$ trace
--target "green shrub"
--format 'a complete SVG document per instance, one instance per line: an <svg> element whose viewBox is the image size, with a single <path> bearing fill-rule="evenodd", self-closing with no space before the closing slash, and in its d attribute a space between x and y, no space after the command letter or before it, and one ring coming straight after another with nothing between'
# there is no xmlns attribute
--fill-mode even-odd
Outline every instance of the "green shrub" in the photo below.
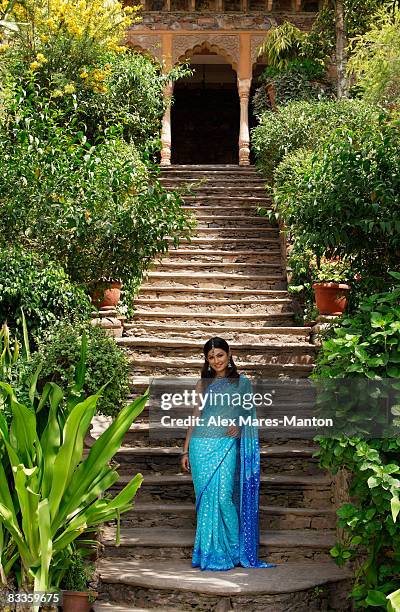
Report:
<svg viewBox="0 0 400 612"><path fill-rule="evenodd" d="M299 102L292 102L283 107L279 107L276 112L267 112L262 115L260 124L252 130L252 145L256 155L256 162L266 178L271 180L275 169L287 154L295 152L299 148L313 149L330 136L335 129L345 126L356 132L368 125L376 123L379 115L379 110L365 103L354 100L339 100L341 101Z"/></svg>
<svg viewBox="0 0 400 612"><path fill-rule="evenodd" d="M38 344L38 351L34 354L25 375L27 377L35 372L39 364L43 363L39 378L38 385L40 390L48 382L54 382L65 388L73 383L77 366L80 356L80 350L83 330L86 330L88 345L84 390L85 394L90 394L107 382L109 383L103 392L97 403L97 412L107 416L115 417L123 406L129 392L128 381L128 364L126 356L116 344L114 338L108 336L101 328L89 325L61 322L56 324L43 335Z"/></svg>
<svg viewBox="0 0 400 612"><path fill-rule="evenodd" d="M351 258L353 271L361 276L365 289L380 290L389 279L388 270L398 270L400 247L400 160L399 156L400 134L398 122L387 122L383 116L375 126L366 124L363 130L353 131L347 128L337 132L310 156L300 161L291 170L285 160L285 173L280 168L274 190L274 200L277 211L292 234L305 248L309 248L319 256Z"/></svg>
<svg viewBox="0 0 400 612"><path fill-rule="evenodd" d="M275 93L275 102L277 106L285 105L292 101L314 101L333 96L331 84L325 78L325 72L321 64L309 59L296 59L287 63L287 65L280 69L272 67L267 67L259 79L262 84L255 92L252 102L255 114L259 116L264 112L271 109L271 104L269 98L266 94L266 90L268 86L273 86Z"/></svg>
<svg viewBox="0 0 400 612"><path fill-rule="evenodd" d="M345 503L337 512L339 519L338 526L344 530L344 538L333 547L331 554L340 565L352 560L361 554L363 560L357 575L352 595L358 608L366 608L370 605L378 606L384 602L385 595L399 587L400 553L400 526L396 519L400 508L399 496L400 490L399 472L400 437L362 439L358 437L337 436L318 439L321 448L319 452L321 466L335 473L345 467L351 474L351 503ZM373 295L363 301L353 316L346 316L323 343L317 359L317 367L314 377L323 379L338 378L343 389L342 379L348 379L354 382L348 392L354 397L357 382L391 379L393 388L400 392L400 274L396 273L396 284L390 291ZM342 401L338 407L338 419L343 423L354 423L355 414L353 403ZM378 412L373 422L381 416Z"/></svg>
<svg viewBox="0 0 400 612"><path fill-rule="evenodd" d="M0 322L6 322L15 331L22 327L21 308L24 311L29 329L34 335L38 334L58 319L74 317L84 319L90 316L91 307L89 299L83 290L74 283L59 264L53 261L44 254L40 255L17 248L0 248Z"/></svg>
<svg viewBox="0 0 400 612"><path fill-rule="evenodd" d="M74 281L86 284L106 277L126 283L139 279L157 253L166 251L167 245L166 235L177 237L189 231L191 224L181 206L181 198L172 192L166 192L155 178L150 178L148 169L140 159L135 148L114 131L107 140L93 147L82 133L54 124L52 112L43 99L43 112L47 112L46 121L43 125L38 121L30 124L32 108L15 123L16 137L5 137L0 143L0 245L5 247L11 243L18 244L59 261Z"/></svg>
<svg viewBox="0 0 400 612"><path fill-rule="evenodd" d="M361 91L364 99L372 103L397 106L400 93L400 9L398 5L391 16L386 10L381 10L371 28L364 35L357 38L355 44L354 53L349 62L349 70L356 76L357 84Z"/></svg>
<svg viewBox="0 0 400 612"><path fill-rule="evenodd" d="M72 553L68 555L67 563L67 569L60 584L61 588L70 591L83 592L87 592L89 587L89 583L93 578L95 570L95 564L85 562L82 554L77 547L73 546Z"/></svg>

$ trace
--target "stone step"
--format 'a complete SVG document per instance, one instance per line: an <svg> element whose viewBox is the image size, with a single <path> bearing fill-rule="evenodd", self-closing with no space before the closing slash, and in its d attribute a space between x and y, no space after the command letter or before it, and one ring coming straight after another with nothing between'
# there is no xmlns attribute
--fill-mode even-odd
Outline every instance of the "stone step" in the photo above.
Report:
<svg viewBox="0 0 400 612"><path fill-rule="evenodd" d="M153 377L157 376L179 377L183 376L194 377L198 377L202 366L204 362L189 360L180 361L148 357L134 357L128 353L129 362L132 369L136 375ZM313 371L313 364L291 363L278 363L256 364L235 359L235 362L240 370L248 376L253 377L255 376L267 378L307 378Z"/></svg>
<svg viewBox="0 0 400 612"><path fill-rule="evenodd" d="M261 197L266 197L267 195L264 185L251 184L251 178L250 181L244 180L240 183L236 185L230 184L193 184L190 188L189 194L196 197L199 196L213 195L230 196L234 197L238 196ZM179 188L184 189L182 190L188 189L188 181L180 186L171 182L163 182L163 186L171 190ZM185 200L187 194L182 194L183 200Z"/></svg>
<svg viewBox="0 0 400 612"><path fill-rule="evenodd" d="M194 530L190 529L158 528L121 528L120 546L115 546L116 531L114 527L104 527L101 540L105 547L105 556L121 556L122 550L125 557L140 559L191 559L194 540ZM260 558L266 558L269 562L281 563L290 560L303 560L307 559L326 560L330 558L329 551L335 543L336 533L332 530L306 530L294 529L292 530L269 530L260 532L260 543L259 550Z"/></svg>
<svg viewBox="0 0 400 612"><path fill-rule="evenodd" d="M194 528L196 524L195 504L185 503L177 504L135 503L133 509L121 515L121 526L128 528L141 527L145 528L162 527L177 528ZM312 508L289 508L278 506L260 506L259 510L260 522L260 529L272 529L276 530L285 529L308 529L312 530L325 529L331 529L335 522L335 511L331 508L324 509Z"/></svg>
<svg viewBox="0 0 400 612"><path fill-rule="evenodd" d="M316 353L316 347L307 342L279 343L272 344L268 343L255 345L233 342L230 347L239 369L241 362L250 363L255 367L259 365L274 364L311 364ZM173 360L182 365L191 360L194 366L203 364L198 358L202 353L203 342L189 339L166 339L158 337L147 338L129 337L116 338L117 345L125 348L129 348L130 356L136 360L142 358L151 357L155 359Z"/></svg>
<svg viewBox="0 0 400 612"><path fill-rule="evenodd" d="M143 314L140 321L128 324L124 326L125 335L129 337L144 338L160 337L166 339L198 340L203 341L205 337L211 333L218 337L222 337L229 343L241 342L258 344L268 342L272 344L286 342L290 343L299 342L308 342L310 327L281 327L277 326L271 327L246 326L242 325L236 326L232 325L229 320L223 325L202 325L196 322L192 325L181 325L171 316L172 320L165 323L158 320L151 322L145 321Z"/></svg>
<svg viewBox="0 0 400 612"><path fill-rule="evenodd" d="M252 195L242 195L236 196L232 195L212 194L198 194L194 195L188 194L184 194L181 196L184 203L183 208L189 208L196 207L205 211L214 207L220 207L226 210L233 208L238 209L255 211L259 208L268 209L272 208L271 199L267 194L254 196Z"/></svg>
<svg viewBox="0 0 400 612"><path fill-rule="evenodd" d="M201 238L213 238L236 239L240 239L240 240L248 238L254 239L259 238L257 239L267 238L279 240L279 229L265 222L261 226L253 227L207 227L204 223L197 225L195 232L196 237ZM168 235L167 238L171 238Z"/></svg>
<svg viewBox="0 0 400 612"><path fill-rule="evenodd" d="M181 447L134 447L124 446L115 454L115 460L120 466L118 470L120 475L128 475L138 471L146 475L176 475L180 470ZM290 447L286 445L284 449L280 446L260 449L260 462L262 470L267 469L269 474L278 473L282 474L301 473L317 475L323 473L316 460L313 456L313 448L299 445Z"/></svg>
<svg viewBox="0 0 400 612"><path fill-rule="evenodd" d="M160 174L165 175L178 172L180 173L185 172L190 172L191 174L195 174L204 172L217 174L230 173L234 176L249 174L258 174L258 171L255 166L240 166L237 164L184 164L176 165L163 166L160 170Z"/></svg>
<svg viewBox="0 0 400 612"><path fill-rule="evenodd" d="M269 382L278 389L280 394L283 393L282 389L286 389L287 393L282 395L285 399L285 401L290 401L291 398L296 398L295 402L298 401L298 395L301 391L301 399L307 398L307 402L312 400L312 396L307 394L309 388L311 394L313 393L313 386L310 380L302 378L301 380L297 380L294 378L285 378L280 379L274 379ZM154 377L147 375L139 375L137 376L132 376L130 381L132 393L139 394L144 393L151 383ZM260 374L254 375L248 375L254 386L260 379ZM157 376L158 381L169 383L170 377ZM199 377L198 373L189 381L196 383ZM260 380L264 380L262 376Z"/></svg>
<svg viewBox="0 0 400 612"><path fill-rule="evenodd" d="M160 417L160 410L157 410L157 419L153 415L151 424L144 421L135 422L125 437L124 442L126 446L134 446L147 447L156 445L159 446L183 445L187 430L187 426L175 427L162 426L159 421ZM297 437L302 439L308 437L311 441L318 432L316 427L298 427L298 431L294 431L294 427L288 427L283 424L283 419L285 415L290 417L294 416L298 419L307 418L311 418L312 412L310 408L307 414L307 408L300 408L298 412L295 408L278 414L281 421L280 425L273 428L261 426L258 429L259 440L263 443L274 441L281 438L290 436L292 439L297 433Z"/></svg>
<svg viewBox="0 0 400 612"><path fill-rule="evenodd" d="M154 446L173 446L182 447L186 436L187 427L175 428L157 427L153 422L150 428L149 423L137 420L132 426L125 436L123 445L128 446L147 448ZM292 427L289 433L287 427L274 428L274 430L262 427L258 431L260 443L270 443L284 438L289 439L303 439L307 437L310 441L315 437L316 433L315 428L311 429L301 428L296 437ZM292 411L288 414L296 414L296 411Z"/></svg>
<svg viewBox="0 0 400 612"><path fill-rule="evenodd" d="M211 610L227 612L233 609L256 612L269 610L273 612L304 611L319 612L323 610L334 610L342 612L349 609L346 597L351 583L352 573L339 567L331 560L321 563L303 562L290 562L281 564L274 568L258 569L235 568L226 572L201 571L197 568L192 568L189 560L137 560L114 557L100 561L99 570L102 594L117 603L123 598L133 606L139 605L163 611L166 606L171 606L178 612L182 609L187 610ZM115 607L115 612L126 612L125 609L119 610Z"/></svg>
<svg viewBox="0 0 400 612"><path fill-rule="evenodd" d="M161 257L159 261L166 263L183 262L186 264L193 262L228 264L252 265L257 264L259 265L269 263L281 266L281 252L279 243L272 243L267 250L261 250L253 252L246 250L229 251L214 249L190 249L184 248L170 249L166 255Z"/></svg>
<svg viewBox="0 0 400 612"><path fill-rule="evenodd" d="M163 260L158 262L154 262L151 269L158 272L173 272L195 273L212 274L217 273L241 275L248 277L254 275L254 276L267 275L283 275L282 264L280 260L273 262L256 263L242 262L225 262L193 261L189 256L186 261L167 261Z"/></svg>
<svg viewBox="0 0 400 612"><path fill-rule="evenodd" d="M131 604L124 604L118 603L114 601L107 601L97 600L92 606L93 612L150 612L154 611L154 608L150 608L136 607ZM184 612L184 609L160 607L158 605L157 608L158 612Z"/></svg>
<svg viewBox="0 0 400 612"><path fill-rule="evenodd" d="M316 474L299 473L293 474L262 474L260 478L260 504L287 507L324 509L332 507L331 477L321 471ZM135 499L137 503L195 503L195 497L191 474L177 474L146 475ZM129 482L132 477L138 472L133 468L129 475L121 475L119 481L113 485L112 490L118 491ZM126 436L126 440L135 432L131 429Z"/></svg>
<svg viewBox="0 0 400 612"><path fill-rule="evenodd" d="M256 216L249 211L247 215L240 215L234 214L230 215L226 214L207 214L209 215L201 214L198 215L192 210L197 221L202 226L217 228L226 228L231 227L239 229L244 228L254 228L259 226L264 227L272 227L269 221L264 217L260 216Z"/></svg>
<svg viewBox="0 0 400 612"><path fill-rule="evenodd" d="M182 238L179 239L179 244L181 248L198 250L203 249L207 251L214 249L229 252L239 250L246 250L250 253L271 248L273 250L280 247L279 237L267 238L231 238L227 239L222 237L202 237L194 236L190 239ZM168 238L167 241L170 245L171 250L174 246L173 238Z"/></svg>
<svg viewBox="0 0 400 612"><path fill-rule="evenodd" d="M289 295L286 290L244 289L205 288L201 289L193 288L176 287L171 288L155 285L147 288L141 287L139 295L140 299L154 299L158 298L165 299L173 299L177 298L189 301L194 301L207 299L216 300L226 303L230 300L237 300L235 301L256 305L259 301L266 300L289 300Z"/></svg>
<svg viewBox="0 0 400 612"><path fill-rule="evenodd" d="M248 173L247 175L238 177L236 174L230 175L216 174L212 175L202 174L203 175L198 174L183 176L166 174L168 175L161 175L160 180L163 184L168 183L179 185L190 183L198 184L200 181L203 186L226 185L243 185L243 183L265 187L265 180L261 176L254 173Z"/></svg>
<svg viewBox="0 0 400 612"><path fill-rule="evenodd" d="M189 205L182 206L183 210L193 213L195 217L201 219L205 217L214 216L220 217L223 216L235 216L241 218L245 217L249 215L256 216L258 207L257 203L246 202L246 201L235 205L228 202L224 205L213 205L211 204L207 206L197 203L194 201ZM263 218L258 215L257 218Z"/></svg>
<svg viewBox="0 0 400 612"><path fill-rule="evenodd" d="M220 327L224 326L243 327L261 327L268 324L272 327L291 327L293 313L289 311L281 313L266 314L262 312L250 312L248 305L245 312L230 313L207 311L207 310L200 312L194 309L192 311L182 310L137 310L133 318L133 324L137 325L140 322L152 322L156 321L161 324L174 324L179 328L194 328L195 326L204 324L210 331L210 327ZM124 329L129 330L129 324L126 324ZM281 333L278 329L276 333Z"/></svg>
<svg viewBox="0 0 400 612"><path fill-rule="evenodd" d="M144 318L144 313L155 311L159 313L168 313L172 314L177 311L185 315L198 313L203 315L207 313L214 315L219 314L228 314L232 315L237 314L262 314L265 325L274 318L274 325L279 324L279 320L292 315L291 307L292 303L289 298L266 299L262 298L255 301L248 300L243 298L238 300L230 299L232 300L224 299L222 295L220 299L211 299L201 298L196 295L193 299L191 294L184 298L172 296L166 298L160 297L141 297L142 293L140 293L138 298L134 299L134 305ZM202 321L203 316L198 320Z"/></svg>
<svg viewBox="0 0 400 612"><path fill-rule="evenodd" d="M153 285L168 287L200 288L221 289L219 288L232 289L285 289L287 285L286 274L251 275L215 272L210 273L204 272L169 272L149 271L147 275L146 279L142 286L146 288Z"/></svg>
<svg viewBox="0 0 400 612"><path fill-rule="evenodd" d="M149 311L143 310L138 310L135 312L134 319L137 322L141 320L148 321L151 319L159 319L167 323L173 321L180 321L180 326L186 323L191 326L196 322L202 323L206 324L211 318L221 326L221 321L229 325L238 326L241 324L245 327L249 326L253 323L256 326L265 324L269 319L275 322L293 313L279 313L268 316L263 313L253 312L248 312L249 308L245 312L233 313L213 313L211 317L209 312L189 312L177 310L171 311L153 310ZM124 326L129 329L129 322ZM298 328L291 326L294 330ZM304 326L303 331L307 330Z"/></svg>

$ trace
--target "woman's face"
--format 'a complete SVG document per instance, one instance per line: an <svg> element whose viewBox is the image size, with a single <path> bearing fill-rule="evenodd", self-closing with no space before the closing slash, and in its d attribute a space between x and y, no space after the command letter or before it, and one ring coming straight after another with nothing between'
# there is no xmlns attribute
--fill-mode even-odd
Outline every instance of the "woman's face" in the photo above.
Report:
<svg viewBox="0 0 400 612"><path fill-rule="evenodd" d="M227 369L229 360L229 355L222 349L218 348L214 348L209 351L207 357L209 364L215 371L217 375L223 375Z"/></svg>

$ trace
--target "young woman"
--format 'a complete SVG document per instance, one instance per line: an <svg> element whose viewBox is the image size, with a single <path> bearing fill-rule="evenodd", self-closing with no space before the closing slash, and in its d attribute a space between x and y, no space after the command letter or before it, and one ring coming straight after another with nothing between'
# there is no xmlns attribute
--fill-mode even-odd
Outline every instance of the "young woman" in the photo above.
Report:
<svg viewBox="0 0 400 612"><path fill-rule="evenodd" d="M205 362L196 389L203 397L204 408L200 410L200 401L194 412L201 420L201 424L188 429L182 454L181 464L184 471L191 471L196 497L197 527L191 566L206 570L227 570L239 565L246 567L276 567L258 560L258 541L259 537L258 514L260 467L258 437L256 428L249 424L247 417L255 418L254 408L244 410L242 398L246 398L246 407L251 399L252 387L248 378L238 373L227 342L221 338L216 337L209 340L203 347ZM247 418L240 421L240 414Z"/></svg>

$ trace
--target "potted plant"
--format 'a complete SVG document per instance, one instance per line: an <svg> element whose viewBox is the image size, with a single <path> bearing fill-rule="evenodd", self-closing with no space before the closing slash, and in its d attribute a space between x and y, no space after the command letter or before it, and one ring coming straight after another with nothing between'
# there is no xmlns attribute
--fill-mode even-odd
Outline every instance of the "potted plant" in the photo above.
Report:
<svg viewBox="0 0 400 612"><path fill-rule="evenodd" d="M331 315L341 315L345 310L347 305L349 292L351 288L347 281L350 275L350 268L349 263L339 258L331 259L322 257L317 267L311 270L312 276L314 281L312 286L314 290L315 302L320 314Z"/></svg>
<svg viewBox="0 0 400 612"><path fill-rule="evenodd" d="M96 308L105 308L114 309L118 304L120 300L122 284L121 280L115 280L102 278L98 282L94 283L91 293L92 302Z"/></svg>
<svg viewBox="0 0 400 612"><path fill-rule="evenodd" d="M68 565L61 584L63 591L63 612L90 612L91 608L91 604L95 601L97 594L95 591L88 589L89 582L93 579L95 568L95 564L85 562L79 548L75 548L72 554L68 556Z"/></svg>

